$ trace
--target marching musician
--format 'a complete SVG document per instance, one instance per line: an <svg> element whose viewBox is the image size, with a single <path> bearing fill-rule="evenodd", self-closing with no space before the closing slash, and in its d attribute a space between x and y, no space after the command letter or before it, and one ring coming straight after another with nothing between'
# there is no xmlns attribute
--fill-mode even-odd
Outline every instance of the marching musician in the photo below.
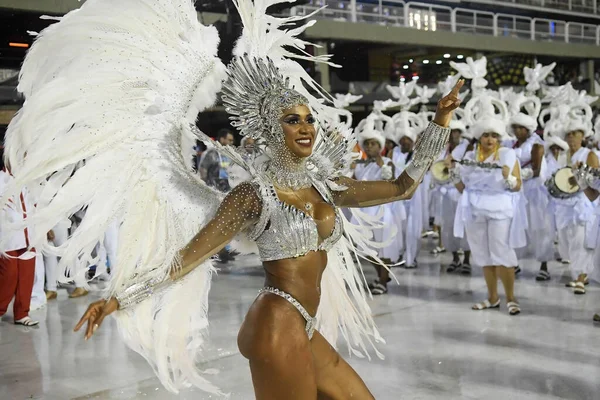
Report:
<svg viewBox="0 0 600 400"><path fill-rule="evenodd" d="M594 251L592 246L586 242L586 226L592 219L594 211L593 204L582 190L567 198L553 198L558 237L561 248L561 256L571 261L570 265L572 280L566 286L573 288L575 294L582 295L586 293L585 285L589 283L588 275L592 271ZM575 167L579 164L585 164L593 168L598 168L598 158L594 152L583 146L584 137L589 136L589 131L585 125L572 120L567 125L565 139L569 148L566 159L566 164L561 167Z"/></svg>
<svg viewBox="0 0 600 400"><path fill-rule="evenodd" d="M470 252L466 239L457 238L454 234L454 224L455 216L460 194L454 184L450 181L445 183L437 184L434 193L434 201L438 202L436 209L435 220L435 224L441 227L441 241L452 254L453 258L451 263L447 269L448 273L458 270L465 274L471 274L470 257ZM439 161L443 162L446 168L450 169L455 161L461 161L467 152L470 142L465 136L467 131L466 126L461 121L453 120L450 124L451 131L450 140L446 150L440 156ZM464 251L464 258L461 262L459 251L462 247Z"/></svg>
<svg viewBox="0 0 600 400"><path fill-rule="evenodd" d="M374 127L367 124L359 134L359 143L362 150L367 156L366 160L355 164L354 173L354 179L364 181L392 180L396 176L394 164L390 158L382 157L381 153L385 145L385 139L382 133L374 129ZM399 259L402 248L402 234L399 228L403 223L405 217L404 213L395 212L399 207L395 203L365 208L360 211L372 217L382 217L383 227L374 230L374 241L382 245L378 250L378 256L384 263L389 264L395 263ZM387 284L390 280L388 268L375 262L373 263L378 276L370 286L371 293L376 296L388 293Z"/></svg>
<svg viewBox="0 0 600 400"><path fill-rule="evenodd" d="M417 256L420 250L421 244L421 236L423 229L424 214L426 215L426 200L427 191L424 184L420 184L410 200L395 202L403 205L406 217L402 226L402 234L404 241L403 249L404 251L404 267L408 269L413 269L417 267ZM402 173L412 158L414 145L417 139L417 133L412 129L406 126L406 129L399 128L396 132L396 136L398 139L399 147L394 148L392 155L392 160L395 166L397 176Z"/></svg>
<svg viewBox="0 0 600 400"><path fill-rule="evenodd" d="M529 115L519 112L510 119L510 132L514 138L512 146L519 160L523 182L523 194L527 201L528 227L527 233L529 248L540 264L540 270L536 277L536 281L547 281L551 279L547 264L554 259L554 249L552 241L548 240L552 232L551 222L547 215L549 199L544 184L548 177L546 161L544 157L544 142L535 132L538 125L536 119ZM518 255L525 256L525 251Z"/></svg>
<svg viewBox="0 0 600 400"><path fill-rule="evenodd" d="M515 249L525 245L523 218L526 212L522 206L517 193L521 188L520 164L513 149L501 147L501 141L507 138L505 122L490 115L479 119L470 131L479 142L474 151L467 152L463 164L458 166L458 176L455 180L458 191L462 193L455 218L455 236L463 237L465 229L475 265L482 267L488 290L488 299L473 306L473 310L499 308L500 300L497 288L497 279L501 280L506 294L507 306L510 315L518 315L521 310L514 293L515 271L518 262Z"/></svg>

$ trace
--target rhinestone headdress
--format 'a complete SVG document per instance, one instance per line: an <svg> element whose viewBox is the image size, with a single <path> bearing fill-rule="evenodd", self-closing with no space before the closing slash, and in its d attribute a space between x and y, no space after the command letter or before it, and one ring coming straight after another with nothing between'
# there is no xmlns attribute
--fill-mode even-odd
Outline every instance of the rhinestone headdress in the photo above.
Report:
<svg viewBox="0 0 600 400"><path fill-rule="evenodd" d="M230 116L232 126L238 129L241 135L255 139L263 138L270 144L283 141L283 137L278 121L282 114L282 110L308 103L308 99L293 89L288 78L284 78L270 58L255 58L246 54L233 60L229 67L229 78L224 85L222 99Z"/></svg>

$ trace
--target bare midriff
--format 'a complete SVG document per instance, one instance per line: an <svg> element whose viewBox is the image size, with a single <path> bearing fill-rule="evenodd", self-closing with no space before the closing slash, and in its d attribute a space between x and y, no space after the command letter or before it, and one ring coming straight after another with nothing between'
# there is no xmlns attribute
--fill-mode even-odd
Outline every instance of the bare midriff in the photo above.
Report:
<svg viewBox="0 0 600 400"><path fill-rule="evenodd" d="M301 257L264 262L263 265L266 273L265 286L271 286L286 292L291 295L299 302L300 302L311 316L315 316L319 305L321 292L321 279L327 264L327 253L324 251L312 251Z"/></svg>

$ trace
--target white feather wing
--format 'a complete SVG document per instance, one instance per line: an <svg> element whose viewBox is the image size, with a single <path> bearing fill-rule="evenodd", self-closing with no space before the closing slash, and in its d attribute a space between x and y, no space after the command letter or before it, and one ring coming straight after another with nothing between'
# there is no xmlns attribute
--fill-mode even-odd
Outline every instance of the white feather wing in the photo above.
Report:
<svg viewBox="0 0 600 400"><path fill-rule="evenodd" d="M9 127L6 140L6 152L15 178L3 200L25 187L35 188L38 207L27 219L28 226L34 226L31 245L62 255L61 263L78 282L84 285L91 252L113 220L121 222L116 265L108 294L114 294L136 274L166 276L176 259L177 251L190 240L216 211L221 195L206 187L190 169L181 145L194 139L187 124L194 123L198 112L213 104L227 72L217 56L218 34L214 28L200 25L192 0L88 0L80 9L70 13L39 35L23 65L19 87L26 97L25 105ZM201 377L195 366L207 325L207 295L213 266L208 261L172 289L156 295L130 311L119 312L119 326L127 343L146 358L154 368L165 387L172 391L193 384L212 392L219 392ZM60 249L46 249L46 233L60 221L85 207L87 211L81 224L74 234Z"/></svg>

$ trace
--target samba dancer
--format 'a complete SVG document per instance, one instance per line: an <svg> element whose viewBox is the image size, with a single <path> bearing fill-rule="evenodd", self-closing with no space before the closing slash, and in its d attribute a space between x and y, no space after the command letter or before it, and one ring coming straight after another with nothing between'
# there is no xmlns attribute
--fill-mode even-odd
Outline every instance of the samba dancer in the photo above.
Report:
<svg viewBox="0 0 600 400"><path fill-rule="evenodd" d="M369 207L409 198L448 139L451 114L458 105L462 81L438 103L436 117L416 143L412 160L396 181L360 182L342 176L354 142L347 132L331 129L323 132L317 144L316 116L326 117L335 111L323 105L326 95L284 46L302 50L307 43L295 37L304 29L283 30L298 17L276 18L265 14L272 2L234 1L245 27L228 70L216 57L219 42L216 29L199 24L192 1L180 0L157 2L108 0L88 2L42 33L27 55L20 85L27 97L24 108L8 129L7 147L16 163L14 184L6 190L9 195L31 180L37 181L81 158L92 156L66 185L58 184L46 187L51 193L30 222L40 226L51 226L64 215L87 205L87 212L77 234L69 238L60 261L80 268L76 257L99 241L113 216L122 221L118 249L119 267L110 282L107 298L91 304L75 329L86 326L87 340L100 328L105 317L116 311L119 330L127 344L146 358L166 388L173 391L193 385L212 393L222 393L205 379L198 368L208 324L208 294L213 267L210 258L241 232L258 245L267 283L249 310L238 336L238 348L249 361L257 399L374 398L361 379L323 336L328 335L334 344L340 324L352 352L364 353L378 336L353 258L355 248L366 244L360 228L345 223L336 207ZM253 180L240 184L225 196L201 183L182 155L182 137L194 134L251 171ZM192 126L199 112L215 101L224 77L222 100L241 135L257 138L265 148L263 163L249 164L233 149L212 141ZM66 80L75 88L59 93L70 100L56 101L62 116L34 106ZM112 187L114 196L93 197L91 187L101 191ZM74 125L70 117L86 121L65 135L65 127ZM299 58L325 62L327 57L311 58L305 53ZM81 51L71 52L71 43L77 42ZM49 81L35 80L41 72ZM116 57L107 65L106 53ZM107 24L114 28L103 37ZM26 125L29 136L19 135ZM61 57L48 57L61 49ZM43 240L37 233L33 245ZM90 83L90 75L100 80ZM123 41L129 45L123 54Z"/></svg>

